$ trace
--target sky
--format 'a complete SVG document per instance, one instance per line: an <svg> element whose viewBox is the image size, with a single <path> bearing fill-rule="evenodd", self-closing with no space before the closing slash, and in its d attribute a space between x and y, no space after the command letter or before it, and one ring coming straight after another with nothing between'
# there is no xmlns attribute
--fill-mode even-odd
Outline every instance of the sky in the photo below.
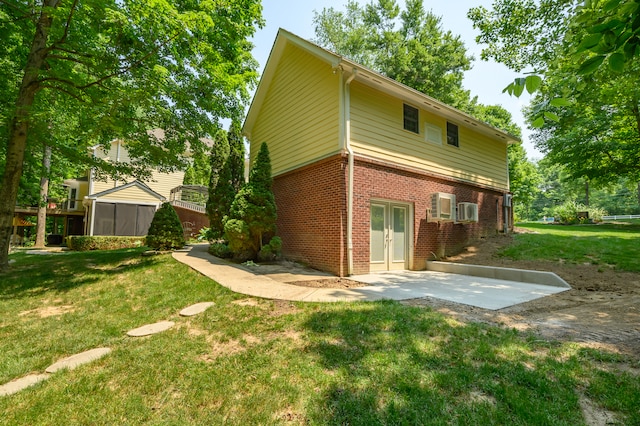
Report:
<svg viewBox="0 0 640 426"><path fill-rule="evenodd" d="M466 90L470 90L472 96L477 96L480 103L491 105L501 105L511 113L515 122L521 127L523 145L530 159L538 159L543 157L529 141L529 132L524 123L522 108L530 101L525 93L519 99L502 93L503 89L519 75L500 64L482 61L479 56L483 47L474 41L479 32L473 29L472 23L466 16L468 10L473 7L482 5L490 10L492 0L424 0L425 9L430 10L437 16L441 16L443 29L461 37L469 54L475 58L472 69L466 72L463 85ZM279 27L285 29L307 40L312 40L315 36L313 21L314 11L320 12L325 8L331 7L342 11L348 0L263 0L263 17L266 22L265 26L257 31L252 41L254 45L253 55L260 64L260 74L265 66ZM360 5L367 3L371 0L359 0ZM398 4L404 7L404 0L398 0Z"/></svg>

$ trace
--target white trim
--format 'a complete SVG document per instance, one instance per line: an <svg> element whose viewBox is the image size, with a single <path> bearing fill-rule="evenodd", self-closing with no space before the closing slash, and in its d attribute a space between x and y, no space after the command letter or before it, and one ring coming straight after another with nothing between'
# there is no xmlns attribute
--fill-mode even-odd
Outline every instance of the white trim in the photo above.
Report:
<svg viewBox="0 0 640 426"><path fill-rule="evenodd" d="M149 187L145 184L135 179L134 181L94 194L88 196L89 199L98 199L110 194L114 194L122 190L127 189L134 186L162 201L166 201L166 198L160 194L154 191Z"/></svg>
<svg viewBox="0 0 640 426"><path fill-rule="evenodd" d="M99 198L97 199L93 199L94 203L98 203L121 204L127 204L142 205L157 206L161 206L162 202L156 202L158 203L141 201L129 200L124 200L104 198Z"/></svg>

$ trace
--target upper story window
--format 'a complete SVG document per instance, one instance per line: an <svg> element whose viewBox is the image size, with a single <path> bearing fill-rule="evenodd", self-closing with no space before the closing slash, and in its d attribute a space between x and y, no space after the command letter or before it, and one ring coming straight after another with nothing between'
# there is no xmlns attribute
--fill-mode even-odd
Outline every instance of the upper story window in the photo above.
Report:
<svg viewBox="0 0 640 426"><path fill-rule="evenodd" d="M440 145L442 144L442 128L436 125L429 123L425 123L425 132L426 140L429 142Z"/></svg>
<svg viewBox="0 0 640 426"><path fill-rule="evenodd" d="M447 122L447 143L450 145L454 146L459 147L459 137L458 126L449 122Z"/></svg>
<svg viewBox="0 0 640 426"><path fill-rule="evenodd" d="M403 113L404 121L404 129L419 134L419 113L418 109L404 103Z"/></svg>

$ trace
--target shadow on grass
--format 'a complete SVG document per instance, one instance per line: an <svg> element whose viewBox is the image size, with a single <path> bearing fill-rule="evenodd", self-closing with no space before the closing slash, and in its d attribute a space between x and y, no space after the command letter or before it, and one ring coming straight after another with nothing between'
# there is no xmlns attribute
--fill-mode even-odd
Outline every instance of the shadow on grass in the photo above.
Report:
<svg viewBox="0 0 640 426"><path fill-rule="evenodd" d="M64 292L77 287L93 283L126 271L130 271L148 268L156 263L153 257L141 257L144 247L134 249L106 250L83 252L65 252L42 255L22 253L11 256L15 261L8 272L0 273L0 300L4 300L30 297L48 292Z"/></svg>
<svg viewBox="0 0 640 426"><path fill-rule="evenodd" d="M381 302L350 309L338 309L314 313L306 323L312 340L307 348L309 353L317 355L321 366L337 378L313 403L309 410L311 421L326 424L448 424L452 423L475 424L573 424L581 422L573 368L540 354L515 332L476 324L462 324L425 309L409 308L393 302Z"/></svg>

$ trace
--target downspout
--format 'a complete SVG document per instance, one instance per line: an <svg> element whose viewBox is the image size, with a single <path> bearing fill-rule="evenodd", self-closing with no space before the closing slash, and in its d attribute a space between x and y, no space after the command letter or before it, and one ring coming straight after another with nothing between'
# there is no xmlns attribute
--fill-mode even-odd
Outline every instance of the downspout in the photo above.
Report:
<svg viewBox="0 0 640 426"><path fill-rule="evenodd" d="M510 190L510 181L509 164L509 160L508 153L509 145L507 144L506 154L507 174L507 192L503 196L503 231L505 235L509 233L509 228L511 220L511 216L510 212L512 208L512 203L513 203ZM507 199L509 199L509 203L507 203Z"/></svg>
<svg viewBox="0 0 640 426"><path fill-rule="evenodd" d="M350 143L351 134L350 117L350 84L355 78L358 70L354 68L351 75L345 83L344 90L344 113L345 133L344 146L348 155L348 179L347 202L347 258L348 262L347 271L347 275L353 275L353 240L352 236L353 232L353 199L354 177L354 153Z"/></svg>

